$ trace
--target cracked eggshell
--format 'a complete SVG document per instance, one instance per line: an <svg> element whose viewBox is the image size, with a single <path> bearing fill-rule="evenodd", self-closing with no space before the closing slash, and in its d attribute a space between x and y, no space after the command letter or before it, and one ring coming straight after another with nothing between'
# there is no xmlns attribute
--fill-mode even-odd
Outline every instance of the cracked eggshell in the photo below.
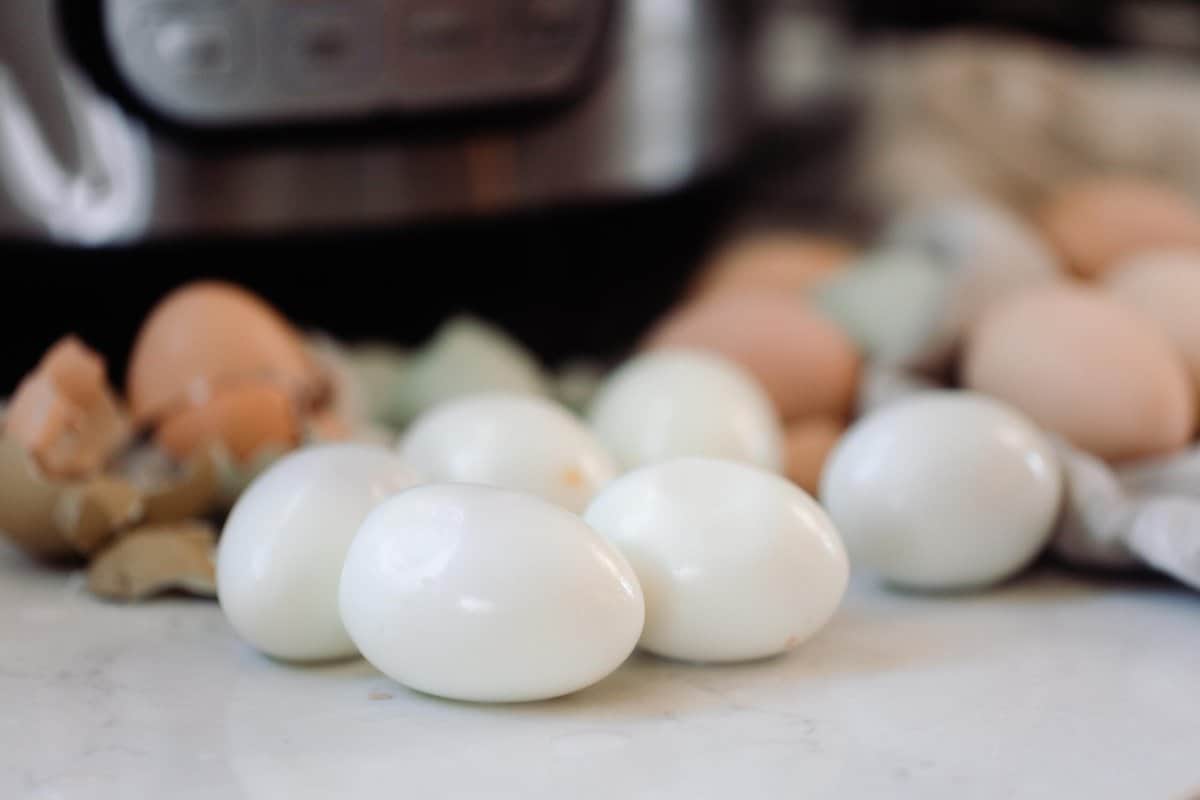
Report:
<svg viewBox="0 0 1200 800"><path fill-rule="evenodd" d="M402 458L428 481L475 483L534 494L576 513L581 512L595 493L617 474L615 462L592 432L572 414L550 401L532 396L492 392L447 401L419 416L400 440L399 451Z"/></svg>
<svg viewBox="0 0 1200 800"><path fill-rule="evenodd" d="M143 323L131 353L127 381L127 397L136 423L148 426L180 407L201 405L221 385L266 381L278 386L301 407L307 407L325 392L325 378L310 355L299 332L273 308L251 292L233 284L205 280L180 287L161 300Z"/></svg>
<svg viewBox="0 0 1200 800"><path fill-rule="evenodd" d="M357 652L338 615L337 586L346 552L362 520L378 503L418 482L409 466L387 448L358 444L326 444L306 447L284 456L255 479L236 502L225 523L218 550L217 569L218 597L223 611L237 635L264 653L285 660L307 661L349 657Z"/></svg>
<svg viewBox="0 0 1200 800"><path fill-rule="evenodd" d="M46 477L20 444L5 437L0 437L0 530L25 551L38 558L61 559L89 553L107 541L114 532L136 522L144 512L142 498L133 486L122 480L101 476L82 481L60 481Z"/></svg>
<svg viewBox="0 0 1200 800"><path fill-rule="evenodd" d="M97 473L130 438L130 423L108 383L103 359L74 336L66 336L50 348L33 371L20 383L4 416L4 433L24 447L47 476L59 478L81 478Z"/></svg>
<svg viewBox="0 0 1200 800"><path fill-rule="evenodd" d="M216 597L214 558L217 534L210 523L196 521L186 521L167 525L139 527L126 533L95 557L87 569L88 588L95 595L119 601L138 601L167 591L178 590L205 597Z"/></svg>
<svg viewBox="0 0 1200 800"><path fill-rule="evenodd" d="M496 327L471 317L457 317L443 324L430 341L410 362L396 398L396 418L404 425L424 411L452 398L485 391L500 391L541 396L550 395L548 382L537 360L524 346Z"/></svg>
<svg viewBox="0 0 1200 800"><path fill-rule="evenodd" d="M799 297L759 290L746 290L722 293L679 308L659 322L645 339L644 348L689 348L713 351L741 365L761 383L785 421L813 415L845 416L849 411L855 392L860 359L854 344L835 323L812 310Z"/></svg>
<svg viewBox="0 0 1200 800"><path fill-rule="evenodd" d="M215 386L203 401L176 409L162 419L154 434L155 442L176 459L183 461L218 443L239 463L248 463L260 452L266 450L290 450L300 443L302 432L300 414L291 395L283 387L268 381L255 381L235 385Z"/></svg>
<svg viewBox="0 0 1200 800"><path fill-rule="evenodd" d="M783 432L780 418L768 395L750 374L726 358L704 351L680 349L650 350L624 363L610 375L594 400L589 413L589 424L620 465L626 469L683 456L709 456L745 462L779 472L783 467Z"/></svg>
<svg viewBox="0 0 1200 800"><path fill-rule="evenodd" d="M603 490L587 509L583 519L625 554L637 575L645 596L646 622L639 646L658 655L691 661L724 662L757 659L792 650L827 624L839 605L847 585L849 567L841 540L828 516L808 494L780 476L747 465L713 459L685 458L643 467L623 475Z"/></svg>

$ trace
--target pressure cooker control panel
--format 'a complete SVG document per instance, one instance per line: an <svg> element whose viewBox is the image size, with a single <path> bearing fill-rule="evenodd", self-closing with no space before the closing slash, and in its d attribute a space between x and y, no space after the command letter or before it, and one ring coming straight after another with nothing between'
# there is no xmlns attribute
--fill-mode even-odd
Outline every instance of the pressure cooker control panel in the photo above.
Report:
<svg viewBox="0 0 1200 800"><path fill-rule="evenodd" d="M186 123L218 126L334 119L381 113L430 113L476 107L567 98L582 81L605 34L612 0L105 0L104 32L115 66L128 85L158 112Z"/></svg>

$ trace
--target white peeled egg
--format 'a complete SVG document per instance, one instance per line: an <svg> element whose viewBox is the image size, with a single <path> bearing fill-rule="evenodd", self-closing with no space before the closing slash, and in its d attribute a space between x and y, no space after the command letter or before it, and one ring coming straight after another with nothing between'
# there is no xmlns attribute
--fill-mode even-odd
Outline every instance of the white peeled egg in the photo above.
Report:
<svg viewBox="0 0 1200 800"><path fill-rule="evenodd" d="M266 654L286 660L321 660L353 656L357 650L344 629L338 611L338 586L346 550L366 514L382 500L417 483L415 474L399 457L381 445L329 444L304 448L280 459L254 480L236 502L224 526L217 553L217 588L220 607L239 636Z"/></svg>
<svg viewBox="0 0 1200 800"><path fill-rule="evenodd" d="M536 496L485 486L449 483L420 486L380 505L364 521L346 559L341 581L340 606L346 628L364 656L377 668L405 686L444 698L484 702L515 702L550 698L579 690L604 678L621 664L634 648L645 620L643 598L635 574L623 556L577 516Z"/></svg>
<svg viewBox="0 0 1200 800"><path fill-rule="evenodd" d="M971 588L1003 580L1026 566L1048 542L1059 508L1063 482L1060 464L1051 442L1021 414L996 400L970 392L932 391L887 405L851 426L826 462L821 483L821 499L845 540L854 564L868 567L896 586L935 590Z"/></svg>
<svg viewBox="0 0 1200 800"><path fill-rule="evenodd" d="M429 480L475 483L533 493L576 513L582 511L596 491L616 475L615 463L592 432L568 411L547 400L520 394L486 393L450 400L426 412L415 421L400 442L400 456Z"/></svg>
<svg viewBox="0 0 1200 800"><path fill-rule="evenodd" d="M781 420L763 389L753 377L732 362L712 353L683 349L662 349L641 354L619 367L602 386L591 407L589 417L593 429L623 467L630 468L683 456L710 456L748 463L779 472L783 467L783 434Z"/></svg>
<svg viewBox="0 0 1200 800"><path fill-rule="evenodd" d="M847 585L848 565L844 548L832 522L808 494L780 476L745 464L706 458L683 458L639 468L615 480L596 497L583 518L624 553L636 572L645 596L646 622L640 645L646 650L667 657L695 661L722 662L755 659L788 651L816 633L836 611Z"/></svg>

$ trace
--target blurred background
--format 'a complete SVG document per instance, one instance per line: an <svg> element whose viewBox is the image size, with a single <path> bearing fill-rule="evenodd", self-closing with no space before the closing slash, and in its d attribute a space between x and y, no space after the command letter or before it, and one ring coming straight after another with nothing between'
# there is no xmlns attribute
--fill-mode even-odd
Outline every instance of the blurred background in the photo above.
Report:
<svg viewBox="0 0 1200 800"><path fill-rule="evenodd" d="M196 276L231 277L264 295L297 324L344 338L420 343L448 315L467 310L498 323L552 364L574 356L617 357L676 299L712 252L748 230L796 229L866 242L889 215L968 188L1021 210L1037 203L1052 183L1092 170L1114 168L1156 176L1195 196L1200 185L1200 97L1193 64L1200 49L1200 2L806 2L782 0L532 0L483 3L104 0L6 0L0 10L0 261L4 275L0 394L7 394L53 341L71 330L107 357L118 386L130 345L147 310L170 288Z"/></svg>

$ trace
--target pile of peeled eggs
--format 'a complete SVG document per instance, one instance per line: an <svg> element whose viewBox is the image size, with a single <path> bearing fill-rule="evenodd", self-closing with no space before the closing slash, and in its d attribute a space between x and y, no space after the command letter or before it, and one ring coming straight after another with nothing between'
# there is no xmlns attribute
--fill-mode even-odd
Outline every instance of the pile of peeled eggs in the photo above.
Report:
<svg viewBox="0 0 1200 800"><path fill-rule="evenodd" d="M90 584L99 595L133 600L168 588L215 594L234 632L272 658L302 662L361 656L406 687L458 700L519 701L559 696L593 684L615 670L635 648L686 662L731 662L769 657L796 648L832 619L846 589L851 562L897 588L958 592L992 585L1016 575L1048 548L1090 567L1152 566L1196 585L1200 568L1200 484L1189 490L1200 371L1200 212L1189 198L1141 178L1107 175L1066 187L1031 219L974 197L922 208L897 218L867 251L830 236L789 232L746 235L715 254L682 300L649 330L633 355L610 370L581 361L550 375L519 343L481 321L453 318L416 352L303 335L262 300L233 285L200 282L175 290L150 314L134 346L123 399L108 385L101 358L71 337L56 345L19 387L5 410L0 465L0 529L37 556L87 556Z"/></svg>

